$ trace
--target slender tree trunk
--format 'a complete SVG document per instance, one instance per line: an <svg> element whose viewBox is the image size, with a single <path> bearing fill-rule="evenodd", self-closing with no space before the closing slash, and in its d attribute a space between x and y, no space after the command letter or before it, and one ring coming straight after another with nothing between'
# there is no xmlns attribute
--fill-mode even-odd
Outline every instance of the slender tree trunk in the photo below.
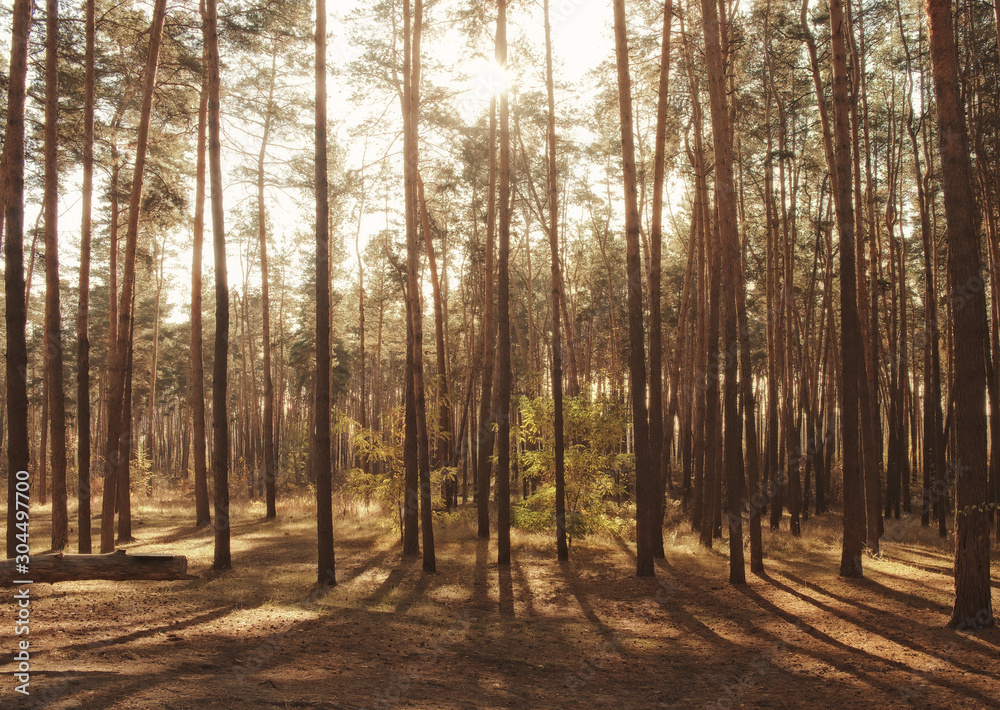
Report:
<svg viewBox="0 0 1000 710"><path fill-rule="evenodd" d="M694 230L692 229L688 244L687 264L682 294L673 361L671 367L668 407L664 428L662 472L668 489L673 491L673 483L671 477L671 452L675 430L675 422L680 404L681 370L685 362L684 357L692 295L691 295L695 249L694 242ZM682 483L683 494L686 500L689 478L689 458L683 454L683 450L690 445L687 439L682 433L679 444L683 469L688 475ZM685 392L684 399L684 407L681 417L681 430L685 430L685 423L690 417L685 413L689 411L688 403L689 397Z"/></svg>
<svg viewBox="0 0 1000 710"><path fill-rule="evenodd" d="M650 464L655 477L656 486L650 534L654 557L661 558L665 556L663 544L663 525L665 510L666 481L669 476L669 440L664 436L663 389L663 340L661 307L662 209L665 174L665 154L668 102L672 11L672 0L664 3L664 17L662 33L660 67L658 85L656 131L654 153L654 175L649 276L650 312L650 339L649 352L650 362L649 409ZM673 418L668 423L672 429Z"/></svg>
<svg viewBox="0 0 1000 710"><path fill-rule="evenodd" d="M414 5L409 82L406 89L406 109L409 140L406 147L407 235L408 239L407 272L412 309L410 322L413 334L413 383L415 401L420 493L421 534L423 546L423 569L428 572L435 572L435 554L433 536L433 512L431 506L430 470L422 348L423 339L421 293L418 280L418 206L419 153L418 146L419 124L420 46L422 26L422 0L416 0ZM406 2L403 9L409 16L409 6Z"/></svg>
<svg viewBox="0 0 1000 710"><path fill-rule="evenodd" d="M327 152L327 53L326 0L316 0L315 63L315 150L316 174L315 196L316 200L316 371L315 426L317 518L318 552L318 584L321 588L336 585L332 513L332 499L331 428L330 424L331 398L330 310L329 195Z"/></svg>
<svg viewBox="0 0 1000 710"><path fill-rule="evenodd" d="M630 390L632 407L635 455L637 520L637 576L654 576L653 554L654 550L650 534L655 513L656 473L651 469L649 430L646 400L647 393L644 336L642 317L642 273L639 248L640 226L637 201L636 170L634 150L631 81L628 63L628 51L624 0L614 0L614 20L623 157L624 189L626 212L626 249L628 289Z"/></svg>
<svg viewBox="0 0 1000 710"><path fill-rule="evenodd" d="M24 115L29 37L33 7L31 0L14 0L11 30L11 50L8 75L5 136L0 164L0 201L3 205L6 236L4 243L5 265L6 382L8 483L6 542L7 558L17 557L17 486L22 470L28 477L29 458L25 284L23 262L24 176Z"/></svg>
<svg viewBox="0 0 1000 710"><path fill-rule="evenodd" d="M149 452L149 461L152 471L156 471L157 454L155 448L155 431L156 427L154 424L156 389L160 310L164 277L166 238L161 246L160 262L157 277L157 286L154 311L152 353L150 372L150 390L147 415L148 419L147 425L148 429L147 445Z"/></svg>
<svg viewBox="0 0 1000 710"><path fill-rule="evenodd" d="M49 374L43 362L42 379L42 404L40 417L39 456L39 503L44 506L48 501L48 454L50 447L49 433L50 407L51 397L49 393ZM48 333L48 319L46 315L43 322L43 332Z"/></svg>
<svg viewBox="0 0 1000 710"><path fill-rule="evenodd" d="M132 416L133 352L134 339L135 297L133 291L133 299L127 307L130 313L129 318L126 364L125 370L126 374L122 411L121 438L124 443L120 446L117 466L118 496L117 505L119 514L117 544L123 544L133 542L131 518L131 476L130 463L132 459L133 443L133 433L137 428Z"/></svg>
<svg viewBox="0 0 1000 710"><path fill-rule="evenodd" d="M114 508L118 493L115 473L121 450L128 448L128 442L121 437L128 339L130 330L130 306L135 285L135 262L138 234L138 225L151 109L167 0L156 0L150 34L150 45L144 75L143 95L136 149L136 161L131 193L122 288L117 317L116 342L111 352L109 368L110 373L108 430L105 465L105 485L102 504L101 553L114 551Z"/></svg>
<svg viewBox="0 0 1000 710"><path fill-rule="evenodd" d="M498 513L497 534L498 566L510 566L510 409L511 387L510 288L509 263L510 241L510 143L508 91L505 86L500 93L499 106L500 120L499 179L499 235L497 297L497 317L498 339L495 377L497 381L496 402L498 432L497 441L497 483L496 494ZM502 69L507 67L507 36L506 0L499 0L496 41L497 62Z"/></svg>
<svg viewBox="0 0 1000 710"><path fill-rule="evenodd" d="M730 584L745 584L741 511L744 485L743 434L737 395L738 351L739 347L737 318L738 298L735 292L742 286L742 270L737 223L737 205L732 162L732 131L726 94L723 29L715 0L703 0L702 5L712 116L715 159L715 199L719 241L716 246L720 253L724 275L723 292L724 309L725 377L724 407L725 425L724 456L729 512ZM749 359L749 350L742 352L743 359Z"/></svg>
<svg viewBox="0 0 1000 710"><path fill-rule="evenodd" d="M211 524L207 476L205 397L202 314L202 273L207 143L208 77L207 66L207 57L203 56L202 81L198 120L195 205L192 246L191 343L191 368L192 382L190 408L192 412L193 432L196 526L200 528ZM201 0L203 15L205 0Z"/></svg>
<svg viewBox="0 0 1000 710"><path fill-rule="evenodd" d="M438 455L437 467L449 467L453 465L454 457L451 406L446 364L447 354L445 338L445 322L441 283L439 278L435 253L432 241L429 214L426 201L423 180L417 174L417 185L423 235L431 278L434 307L435 332L439 406L438 418L439 426L437 451ZM450 508L450 497L446 495L446 503Z"/></svg>
<svg viewBox="0 0 1000 710"><path fill-rule="evenodd" d="M415 341L414 322L414 310L420 307L418 290L410 284L410 244L415 229L414 196L410 179L410 143L412 139L410 100L412 75L411 70L413 60L410 6L408 1L403 5L404 23L403 92L401 98L401 109L403 120L405 202L407 238L407 279L404 287L406 306L406 361L403 387L405 404L404 456L405 475L404 488L403 555L415 555L420 553L419 540L420 484L418 432L414 365L418 348Z"/></svg>
<svg viewBox="0 0 1000 710"><path fill-rule="evenodd" d="M208 147L212 226L215 263L216 323L213 374L213 435L212 468L214 491L215 525L215 538L213 570L226 570L232 567L230 544L231 526L229 506L229 463L228 396L229 296L227 269L222 178L220 108L220 64L217 23L217 0L207 0L207 13L204 19L204 31L207 54L208 86Z"/></svg>
<svg viewBox="0 0 1000 710"><path fill-rule="evenodd" d="M90 485L91 447L90 379L89 366L89 302L92 219L95 72L96 40L95 10L96 0L87 0L85 7L85 42L84 126L82 210L79 285L79 301L77 319L77 351L78 383L77 392L78 504L79 554L92 553L91 528L91 489Z"/></svg>
<svg viewBox="0 0 1000 710"><path fill-rule="evenodd" d="M111 173L110 190L109 263L109 327L108 348L109 358L117 346L118 312L118 263L119 241L118 237L120 218L119 198L121 165L118 159L116 146L112 145L112 157L113 163ZM111 379L110 375L105 382L105 394L106 420L110 419L110 401ZM110 424L106 421L105 428Z"/></svg>
<svg viewBox="0 0 1000 710"><path fill-rule="evenodd" d="M859 381L859 407L866 517L866 545L870 554L878 556L881 531L881 489L882 443L878 383L879 379L877 298L878 260L876 253L877 232L874 218L870 154L868 147L868 127L866 91L864 75L865 68L855 40L851 6L847 5L845 25L850 57L852 99L850 103L854 162L855 236L857 244L856 260L858 307L865 362L863 376ZM868 216L870 280L866 280L864 244L865 232L865 212ZM862 152L865 160L867 203L862 210L865 195L861 187L861 164ZM858 25L858 33L865 36L861 14Z"/></svg>
<svg viewBox="0 0 1000 710"><path fill-rule="evenodd" d="M267 252L267 218L264 187L264 173L266 152L272 124L276 60L276 50L272 57L271 78L262 139L258 157L257 172L258 237L260 246L262 290L263 397L263 462L266 504L266 519L276 519L276 503L275 478L278 466L274 428L274 391L272 375L268 261Z"/></svg>
<svg viewBox="0 0 1000 710"><path fill-rule="evenodd" d="M980 629L994 626L991 595L988 515L985 507L987 490L986 425L985 407L987 342L985 305L977 219L966 130L959 89L956 50L954 43L951 2L947 0L928 0L927 8L941 155L941 166L949 244L949 268L951 292L964 296L962 308L953 303L952 340L963 344L953 349L957 457L954 465L957 491L955 577L956 593L955 604L949 627L963 629Z"/></svg>
<svg viewBox="0 0 1000 710"><path fill-rule="evenodd" d="M359 179L361 193L360 197L358 215L358 226L355 238L355 249L358 262L358 290L359 304L358 308L359 322L359 400L360 404L358 421L362 428L369 428L368 413L368 402L369 396L366 375L366 333L365 312L366 308L365 297L364 264L360 248L360 238L365 202L365 185L364 170L362 166ZM358 463L367 470L367 462L363 461Z"/></svg>
<svg viewBox="0 0 1000 710"><path fill-rule="evenodd" d="M560 325L560 289L561 281L558 228L559 215L558 204L558 180L556 146L554 86L551 32L549 13L549 0L544 0L544 23L546 50L546 78L548 109L547 120L548 196L548 234L551 254L552 302L552 361L551 370L554 411L555 496L557 557L561 561L568 560L568 551L565 503L565 469L562 367Z"/></svg>
<svg viewBox="0 0 1000 710"><path fill-rule="evenodd" d="M862 577L862 550L865 534L864 481L860 464L859 427L859 390L863 385L864 371L857 371L864 362L861 327L858 311L855 254L854 209L851 197L851 137L849 119L850 114L845 35L846 24L841 0L829 0L832 36L834 126L835 148L827 154L834 159L829 171L837 177L830 180L834 186L836 213L840 236L842 392L841 405L843 448L843 495L844 499L842 555L840 575L846 577Z"/></svg>
<svg viewBox="0 0 1000 710"><path fill-rule="evenodd" d="M52 501L52 550L60 551L68 545L68 521L66 475L67 465L63 363L59 283L58 238L58 151L56 130L58 119L58 72L57 63L59 35L58 0L46 0L45 121L44 159L45 163L44 188L46 293L46 331L45 364L50 402Z"/></svg>
<svg viewBox="0 0 1000 710"><path fill-rule="evenodd" d="M492 396L495 342L494 265L496 218L497 153L496 148L496 96L491 99L489 137L489 192L487 202L487 230L484 271L482 389L480 408L477 469L478 473L476 496L478 520L478 537L489 539L489 500L491 469L491 459L494 447L494 439L492 413Z"/></svg>
<svg viewBox="0 0 1000 710"><path fill-rule="evenodd" d="M416 406L413 388L411 384L413 377L413 346L412 331L408 326L407 333L406 361L404 371L404 395L405 423L403 456L404 463L403 555L416 555L420 553L419 542L419 488L418 453L416 427ZM407 323L411 321L412 302L410 293L407 288L405 295Z"/></svg>

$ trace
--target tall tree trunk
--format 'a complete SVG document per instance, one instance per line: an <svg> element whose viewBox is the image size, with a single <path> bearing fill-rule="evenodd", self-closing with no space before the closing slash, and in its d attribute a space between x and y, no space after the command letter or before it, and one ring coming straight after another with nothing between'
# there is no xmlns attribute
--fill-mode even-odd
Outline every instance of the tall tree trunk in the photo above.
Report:
<svg viewBox="0 0 1000 710"><path fill-rule="evenodd" d="M116 477L118 494L117 507L119 514L117 544L121 544L133 542L131 516L131 472L130 465L133 449L133 433L136 429L133 419L132 401L135 306L135 297L133 291L133 298L128 307L130 314L129 319L126 364L125 370L126 374L122 411L121 438L125 442L119 450L117 465L118 469Z"/></svg>
<svg viewBox="0 0 1000 710"><path fill-rule="evenodd" d="M147 445L149 452L149 462L152 472L156 470L157 453L155 449L155 434L156 426L154 425L156 390L160 311L164 278L166 241L165 237L161 247L160 262L157 277L157 287L154 308L152 352L150 371L150 390L147 417Z"/></svg>
<svg viewBox="0 0 1000 710"><path fill-rule="evenodd" d="M260 249L260 261L262 285L262 332L263 354L263 462L267 519L276 519L276 501L275 480L278 464L275 442L274 425L274 393L272 373L269 293L269 281L267 247L267 218L264 187L264 173L266 152L272 124L276 62L276 49L272 56L271 79L265 117L265 121L257 165L257 188L258 234Z"/></svg>
<svg viewBox="0 0 1000 710"><path fill-rule="evenodd" d="M433 512L431 508L429 445L426 421L426 407L422 349L423 339L421 293L417 274L419 253L418 234L419 124L420 44L422 25L422 0L415 0L413 17L409 81L406 87L406 113L408 122L405 127L409 137L406 148L407 242L407 275L411 301L410 324L413 335L413 383L415 403L420 492L421 535L423 546L423 570L435 572L435 554L433 536ZM409 25L409 5L405 2L404 9Z"/></svg>
<svg viewBox="0 0 1000 710"><path fill-rule="evenodd" d="M489 498L491 471L491 462L494 446L492 407L492 396L495 342L494 265L496 218L497 153L496 148L496 97L493 96L490 105L488 189L487 210L487 228L484 271L482 387L480 403L479 434L477 438L478 454L477 470L478 474L476 495L478 522L478 537L489 539Z"/></svg>
<svg viewBox="0 0 1000 710"><path fill-rule="evenodd" d="M207 54L208 86L208 148L211 195L210 199L215 265L216 321L213 378L213 435L212 468L214 489L215 537L213 570L226 570L232 567L230 544L231 528L229 505L229 465L228 396L229 297L226 252L221 155L220 96L220 64L217 23L217 0L207 0L207 12L203 24Z"/></svg>
<svg viewBox="0 0 1000 710"><path fill-rule="evenodd" d="M23 261L24 175L24 115L29 37L33 6L32 0L14 0L11 30L11 49L8 77L5 136L0 164L0 199L3 205L6 236L4 243L5 265L6 381L8 484L6 540L7 557L17 557L17 485L22 471L28 476L29 460L25 288Z"/></svg>
<svg viewBox="0 0 1000 710"><path fill-rule="evenodd" d="M89 370L89 300L92 220L93 170L96 35L95 12L96 0L87 0L85 7L85 42L84 125L82 206L78 310L77 319L77 362L78 372L77 403L78 499L78 553L88 554L92 553L91 528L91 490L90 483L91 449L90 375Z"/></svg>
<svg viewBox="0 0 1000 710"><path fill-rule="evenodd" d="M48 453L50 448L49 431L50 410L51 397L49 393L49 374L43 361L42 382L42 404L40 417L39 456L39 503L44 506L48 501ZM43 332L48 333L48 317L44 318Z"/></svg>
<svg viewBox="0 0 1000 710"><path fill-rule="evenodd" d="M557 557L561 561L568 560L568 551L565 503L565 455L563 409L563 393L560 324L560 293L561 277L559 255L558 223L559 219L558 200L558 180L556 146L554 86L549 0L544 0L544 23L546 50L546 79L548 110L547 121L548 195L548 233L551 255L552 338L551 342L552 354L551 370L554 412L555 496Z"/></svg>
<svg viewBox="0 0 1000 710"><path fill-rule="evenodd" d="M649 355L650 361L649 410L650 463L656 483L651 530L654 557L663 558L665 554L663 544L663 525L665 510L666 481L669 475L670 441L664 434L663 389L663 339L661 309L662 214L665 173L665 154L668 102L672 12L672 0L664 3L664 17L662 33L660 67L658 85L656 130L654 152L654 175L649 276L650 314L650 336ZM673 418L666 423L673 428Z"/></svg>
<svg viewBox="0 0 1000 710"><path fill-rule="evenodd" d="M633 422L635 456L637 521L637 576L654 576L652 526L655 513L656 473L651 468L649 430L646 400L647 393L642 302L642 273L639 248L640 226L637 202L636 169L634 151L631 81L628 63L628 51L624 0L614 0L614 23L622 144L625 203L629 326L629 346L630 386Z"/></svg>
<svg viewBox="0 0 1000 710"><path fill-rule="evenodd" d="M688 342L687 332L692 296L692 283L695 251L694 238L694 228L690 233L687 250L687 263L679 313L673 362L671 368L668 407L664 428L663 456L662 469L668 489L673 490L670 458L675 430L675 422L681 402L681 375L682 367L687 364L684 359L685 347ZM678 447L683 468L688 476L681 482L685 505L690 471L689 463L691 459L682 452L689 446L688 438L682 433ZM683 433L689 418L689 394L684 392L684 407L681 413L681 429ZM692 218L692 228L696 221Z"/></svg>
<svg viewBox="0 0 1000 710"><path fill-rule="evenodd" d="M878 276L877 233L873 210L873 194L871 188L871 152L868 148L868 120L863 55L858 49L853 28L851 4L846 9L846 36L849 42L852 98L850 102L854 167L855 231L857 246L856 260L858 307L865 362L864 375L859 381L859 407L866 517L866 545L870 554L878 555L881 530L881 484L882 450L881 423L879 408L879 360L878 356L879 328L877 313ZM871 265L869 280L865 280L865 212L868 216L869 233L869 261ZM861 187L861 164L862 152L864 156L867 200L864 211L861 205L865 195ZM861 14L858 24L858 34L864 35L863 18ZM865 150L861 150L863 136Z"/></svg>
<svg viewBox="0 0 1000 710"><path fill-rule="evenodd" d="M497 322L498 336L496 369L497 451L496 494L498 514L497 532L498 566L510 566L510 408L511 388L510 287L509 264L510 240L510 156L509 95L506 85L500 92L499 107L500 121L499 178L499 235L497 297ZM497 64L504 70L507 65L507 36L506 0L499 0L496 39Z"/></svg>
<svg viewBox="0 0 1000 710"><path fill-rule="evenodd" d="M57 64L59 33L58 0L46 0L45 121L44 159L45 163L44 188L46 296L46 329L45 364L50 402L52 501L52 550L60 551L68 545L68 520L66 478L67 461L65 417L65 397L63 375L58 248L58 151L56 130L58 119L58 71Z"/></svg>
<svg viewBox="0 0 1000 710"><path fill-rule="evenodd" d="M437 450L437 467L449 467L453 465L454 457L454 440L452 431L450 398L446 364L447 354L445 338L446 330L441 283L439 278L435 253L432 241L430 222L423 181L418 172L417 185L422 228L431 279L433 296L438 387L438 422L439 426ZM450 508L450 496L446 496L446 503Z"/></svg>
<svg viewBox="0 0 1000 710"><path fill-rule="evenodd" d="M965 123L959 91L957 61L953 33L951 2L947 0L928 0L927 8L941 156L942 181L948 230L950 287L953 294L963 294L962 308L953 303L952 332L953 341L962 345L953 349L955 404L955 427L958 458L955 463L957 510L956 514L955 603L949 627L963 629L980 629L994 626L991 595L988 515L985 507L987 490L986 425L985 407L987 342L985 302L977 220Z"/></svg>
<svg viewBox="0 0 1000 710"><path fill-rule="evenodd" d="M332 499L331 428L330 424L331 398L330 308L329 197L327 154L327 57L326 0L316 0L315 63L315 148L316 176L315 194L316 202L316 371L315 426L317 518L318 552L318 584L321 588L336 585L332 513Z"/></svg>
<svg viewBox="0 0 1000 710"><path fill-rule="evenodd" d="M401 109L403 121L404 161L404 178L407 242L407 276L404 292L406 308L406 360L404 372L405 427L404 438L404 467L403 555L415 555L420 553L419 540L420 485L417 414L414 381L415 343L413 325L415 308L419 308L419 295L416 289L411 287L409 277L410 241L414 228L414 197L409 179L410 164L411 114L409 106L412 56L411 16L409 2L405 2L403 8L404 15L403 92L401 98Z"/></svg>
<svg viewBox="0 0 1000 710"><path fill-rule="evenodd" d="M718 241L716 248L720 253L724 275L722 292L724 309L725 376L724 409L725 424L724 461L728 496L730 565L730 584L745 584L741 506L744 487L743 434L737 395L738 352L739 346L737 320L738 299L736 293L742 284L742 262L737 225L737 205L732 162L732 129L726 92L723 34L716 0L702 0L703 22L706 49L713 130L715 197ZM749 359L750 351L743 351L742 358Z"/></svg>
<svg viewBox="0 0 1000 710"><path fill-rule="evenodd" d="M135 286L135 262L138 234L138 225L151 109L167 0L156 0L150 33L150 44L144 75L144 83L136 150L136 162L131 191L122 290L118 308L115 346L111 351L109 369L110 376L108 428L105 467L105 483L102 506L101 553L114 551L114 511L118 493L115 472L123 451L128 451L128 439L121 436L126 370L127 350L130 327L132 297Z"/></svg>
<svg viewBox="0 0 1000 710"><path fill-rule="evenodd" d="M202 83L198 119L195 205L192 241L191 350L190 358L192 382L190 408L192 412L193 432L196 526L200 528L211 524L207 477L207 468L202 309L202 276L207 140L208 85L207 56L203 56L202 71ZM201 0L203 15L205 0Z"/></svg>
<svg viewBox="0 0 1000 710"><path fill-rule="evenodd" d="M854 209L852 200L850 115L845 34L846 24L841 0L829 0L832 37L834 124L835 147L827 155L834 160L830 166L831 182L834 187L836 214L840 236L841 322L841 353L842 377L841 406L843 449L843 494L844 502L842 555L840 575L846 577L863 577L862 550L865 533L864 482L860 465L859 426L859 390L863 385L864 370L858 371L864 360L857 294L855 251Z"/></svg>
<svg viewBox="0 0 1000 710"><path fill-rule="evenodd" d="M413 379L413 341L411 328L407 327L406 350L406 361L404 369L404 444L403 448L404 468L404 500L402 541L403 555L416 555L420 553L419 540L419 487L418 454L416 427L416 408L414 392L411 383ZM410 290L405 290L405 301L407 324L411 321L412 304Z"/></svg>

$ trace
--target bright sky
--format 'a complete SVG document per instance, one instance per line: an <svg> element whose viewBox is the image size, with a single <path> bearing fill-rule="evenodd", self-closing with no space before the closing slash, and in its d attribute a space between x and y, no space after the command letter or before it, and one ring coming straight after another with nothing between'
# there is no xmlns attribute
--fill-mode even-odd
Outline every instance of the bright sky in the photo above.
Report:
<svg viewBox="0 0 1000 710"><path fill-rule="evenodd" d="M577 85L600 61L613 56L613 41L610 28L612 13L611 0L551 0L551 9L556 78ZM444 41L424 42L424 53L432 53L442 65L476 77L466 85L465 98L458 103L464 119L471 120L488 107L491 89L499 83L495 66L482 58L493 56L492 40L479 49L479 57L470 54L458 30L448 29ZM59 224L63 279L75 283L76 259L80 221L79 174L63 177L65 190ZM175 306L173 319L186 320L189 300L190 233L188 229L168 236L167 273L173 287L165 290ZM330 78L330 119L341 121L339 141L348 147L348 169L354 169L362 165L364 146L349 138L350 125L360 119L358 109L350 106L335 79ZM330 39L328 58L331 67L358 57L362 50L345 42L342 21L353 9L366 5L360 0L331 3ZM523 34L542 55L544 49L541 1L536 0L530 5L517 5L508 15L510 39ZM311 224L311 214L303 214L288 201L287 206L280 204L280 197L272 215L275 228L271 249L276 250L295 230ZM228 245L228 268L230 288L242 288L244 269L251 268L250 283L259 283L257 253L242 253L232 238ZM373 199L367 207L373 212L362 221L362 241L386 225L378 201ZM429 28L443 22L450 0L441 0L425 10L425 22ZM224 193L227 210L243 198L243 188L231 184ZM25 225L35 224L40 205L28 204ZM0 31L0 46L6 55L9 50L7 22ZM390 122L401 124L397 102L386 115ZM204 257L206 267L211 267L213 259L211 245L207 240ZM442 82L442 77L427 76L428 81ZM44 279L35 278L34 287L39 288ZM10 7L10 0L0 0L5 7ZM512 84L520 77L510 76ZM492 36L492 26L486 34Z"/></svg>

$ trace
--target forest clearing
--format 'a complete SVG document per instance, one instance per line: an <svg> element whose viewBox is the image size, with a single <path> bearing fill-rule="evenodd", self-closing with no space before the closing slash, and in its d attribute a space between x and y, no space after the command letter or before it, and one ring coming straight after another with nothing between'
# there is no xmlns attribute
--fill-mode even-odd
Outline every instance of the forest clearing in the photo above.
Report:
<svg viewBox="0 0 1000 710"><path fill-rule="evenodd" d="M401 557L398 536L366 511L337 509L338 585L323 593L314 586L314 511L308 498L285 500L276 521L264 520L262 505L234 504L232 572L212 573L212 533L192 527L183 501L142 502L136 511L137 542L126 547L132 552L186 555L198 580L173 582L72 582L34 586L35 654L34 707L111 709L278 708L423 708L427 709L554 708L980 708L999 707L1000 629L974 634L945 630L953 592L948 544L914 524L883 546L883 559L868 560L865 580L847 580L835 575L840 536L835 515L810 518L803 538L767 533L769 573L738 588L724 583L726 556L699 552L697 538L673 519L655 580L634 577L634 542L599 535L574 543L569 563L556 561L550 535L514 533L511 568L497 570L495 543L476 538L474 525L460 519L438 526L438 572L422 573L418 559ZM1000 587L1000 567L994 562L991 585Z"/></svg>

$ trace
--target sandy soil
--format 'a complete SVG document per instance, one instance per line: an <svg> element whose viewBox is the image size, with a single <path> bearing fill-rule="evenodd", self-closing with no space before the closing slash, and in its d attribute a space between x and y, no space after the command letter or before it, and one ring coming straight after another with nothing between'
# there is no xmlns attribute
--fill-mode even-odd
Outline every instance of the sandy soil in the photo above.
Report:
<svg viewBox="0 0 1000 710"><path fill-rule="evenodd" d="M768 574L738 588L727 584L727 555L702 549L682 525L668 533L666 560L658 562L656 580L634 577L634 546L622 540L593 538L573 543L569 564L558 564L548 538L515 534L511 569L497 569L495 543L476 540L473 527L459 524L437 529L438 573L424 574L419 560L402 559L395 536L364 517L336 515L338 586L324 595L314 590L315 537L307 502L279 504L279 521L264 522L262 507L236 509L233 536L234 571L212 574L212 533L192 528L190 513L175 505L141 507L136 514L134 552L186 554L197 580L177 582L84 582L33 585L31 699L14 695L10 660L15 638L6 630L0 707L85 708L435 708L825 708L880 707L969 708L1000 707L1000 629L974 634L945 630L952 591L950 543L912 523L885 544L883 560L866 559L866 580L839 579L839 518L829 515L807 521L801 541L765 532ZM34 551L47 539L45 510L32 512ZM993 585L1000 588L1000 571L994 563Z"/></svg>

